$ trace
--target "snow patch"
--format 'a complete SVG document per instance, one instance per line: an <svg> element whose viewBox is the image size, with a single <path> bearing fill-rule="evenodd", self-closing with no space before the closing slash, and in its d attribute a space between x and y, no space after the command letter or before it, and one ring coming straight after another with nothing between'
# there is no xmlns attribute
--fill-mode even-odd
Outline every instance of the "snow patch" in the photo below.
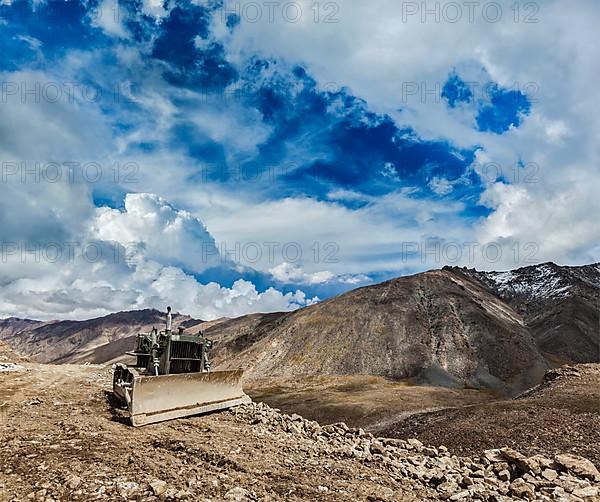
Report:
<svg viewBox="0 0 600 502"><path fill-rule="evenodd" d="M490 280L495 283L501 293L520 295L537 298L557 298L569 296L570 285L565 285L561 276L548 265L543 265L533 269L526 269L510 272L492 272L487 274Z"/></svg>

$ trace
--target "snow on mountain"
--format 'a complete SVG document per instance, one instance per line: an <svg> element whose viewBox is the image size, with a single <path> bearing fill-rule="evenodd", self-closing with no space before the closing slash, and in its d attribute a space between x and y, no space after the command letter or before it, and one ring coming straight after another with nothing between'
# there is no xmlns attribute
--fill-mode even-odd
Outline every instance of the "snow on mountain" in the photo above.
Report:
<svg viewBox="0 0 600 502"><path fill-rule="evenodd" d="M491 272L485 275L497 286L497 290L502 294L519 295L537 298L557 298L570 296L569 295L573 285L567 283L566 279L556 268L549 264L544 264L537 267L530 267L514 271L504 272Z"/></svg>

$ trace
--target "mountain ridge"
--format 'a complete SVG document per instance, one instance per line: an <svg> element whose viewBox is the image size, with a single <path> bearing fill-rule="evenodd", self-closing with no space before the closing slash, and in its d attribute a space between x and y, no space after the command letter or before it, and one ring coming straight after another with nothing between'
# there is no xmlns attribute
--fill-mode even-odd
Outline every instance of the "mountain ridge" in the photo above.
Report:
<svg viewBox="0 0 600 502"><path fill-rule="evenodd" d="M365 373L397 379L412 378L429 383L460 386L466 384L495 388L505 386L519 388L542 374L545 366L519 315L479 284L443 270L438 270L391 280L377 285L360 288L305 309L252 326L254 343L240 351L238 339L228 327L244 321L231 320L206 331L207 336L214 336L218 342L216 359L226 368L242 365L252 378L271 376L289 377L316 374L342 374ZM239 335L249 337L247 330L241 329Z"/></svg>
<svg viewBox="0 0 600 502"><path fill-rule="evenodd" d="M44 363L106 362L111 358L98 361L93 352L99 349L104 351L104 356L112 355L117 350L121 351L128 350L131 346L123 343L124 339L133 338L138 332L150 330L153 326L160 327L165 323L164 314L155 309L143 309L139 310L113 313L106 316L84 320L50 321L46 322L13 318L0 320L0 339L6 343L19 353ZM173 318L174 329L182 325L188 328L202 322L185 315L175 314ZM106 346L113 344L108 351Z"/></svg>
<svg viewBox="0 0 600 502"><path fill-rule="evenodd" d="M299 377L317 374L371 374L394 379L411 379L418 383L460 387L466 385L503 390L513 394L537 382L547 367L558 364L599 361L597 331L600 300L600 267L598 263L573 268L545 263L506 272L481 272L473 269L450 267L392 279L379 284L362 287L294 312L258 314L206 322L180 315L174 317L174 325L201 330L216 342L213 352L213 367L220 369L244 367L248 379L255 380L265 377ZM64 321L0 320L0 338L20 352L44 362L85 362L103 363L115 360L132 345L136 333L164 323L164 313L151 309L123 312L85 321Z"/></svg>

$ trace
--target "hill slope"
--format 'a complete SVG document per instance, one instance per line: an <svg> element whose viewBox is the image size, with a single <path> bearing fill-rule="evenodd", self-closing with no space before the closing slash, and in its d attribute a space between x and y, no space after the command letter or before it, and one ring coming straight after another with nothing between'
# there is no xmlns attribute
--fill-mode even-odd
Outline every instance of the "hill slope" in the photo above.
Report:
<svg viewBox="0 0 600 502"><path fill-rule="evenodd" d="M599 362L600 355L600 264L595 264L577 267L563 267L550 263L522 268L511 272L491 273L477 272L473 270L451 269L455 274L462 274L480 281L485 284L500 298L522 315L525 323L532 334L540 350L550 359L559 363L580 363Z"/></svg>
<svg viewBox="0 0 600 502"><path fill-rule="evenodd" d="M398 379L411 377L431 383L462 386L466 383L479 386L514 390L526 388L530 382L539 380L545 369L545 363L523 321L522 317L479 282L444 269L420 274L356 290L297 312L278 316L246 318L224 322L207 331L207 336L214 336L219 342L215 357L222 367L245 367L251 378L274 376L288 377L321 374L372 374Z"/></svg>
<svg viewBox="0 0 600 502"><path fill-rule="evenodd" d="M599 361L600 268L597 264L580 267L561 267L551 263L507 272L479 272L462 268L446 268L359 289L294 313L256 314L235 319L222 319L206 323L183 316L175 316L174 324L202 330L217 342L213 354L214 367L222 368L245 367L248 379L257 380L267 377L295 378L300 376L367 374L461 388L466 385L516 392L539 382L547 365ZM42 322L14 319L0 320L0 338L20 352L43 362L111 362L132 347L134 334L164 324L163 315L156 310L121 313L87 321Z"/></svg>
<svg viewBox="0 0 600 502"><path fill-rule="evenodd" d="M0 339L20 353L31 357L40 362L62 363L83 362L106 362L132 348L132 339L138 332L150 330L153 326L162 327L164 323L164 314L156 310L147 309L138 311L116 313L104 317L82 321L57 321L45 322L18 319L14 318L0 321ZM181 324L188 327L202 322L186 316L175 315L173 319L174 328Z"/></svg>
<svg viewBox="0 0 600 502"><path fill-rule="evenodd" d="M325 374L372 374L396 379L410 377L420 381L441 385L472 385L516 391L539 382L545 366L561 363L599 362L600 267L596 264L580 267L560 267L551 263L502 273L451 268L400 278L385 283L359 289L294 313L247 316L222 322L205 332L218 341L214 357L222 368L245 367L251 380L274 376L291 377Z"/></svg>

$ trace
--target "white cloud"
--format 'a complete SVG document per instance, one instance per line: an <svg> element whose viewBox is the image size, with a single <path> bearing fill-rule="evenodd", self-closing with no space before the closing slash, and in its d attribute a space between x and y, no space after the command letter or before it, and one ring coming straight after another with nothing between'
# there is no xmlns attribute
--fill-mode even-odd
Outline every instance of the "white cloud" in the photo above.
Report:
<svg viewBox="0 0 600 502"><path fill-rule="evenodd" d="M326 202L305 198L263 199L258 185L242 184L239 189L189 180L198 168L178 150L131 154L132 147L144 142L161 144L178 121L194 124L204 136L225 145L228 162L254 156L258 145L272 132L268 126L256 127L258 116L234 101L206 103L186 111L175 102L199 102L190 90L166 88L160 65L149 66L140 51L127 44L115 52L120 64L95 76L105 88L137 78L144 84L136 95L141 116L130 115L135 107L117 105L130 129L116 135L104 106L115 106L109 95L101 103L29 101L10 97L2 106L0 121L0 154L4 161L29 162L99 160L105 165L134 161L140 166L139 183L133 186L109 184L111 191L159 193L127 195L124 210L95 209L91 192L104 184L22 182L15 178L1 185L0 228L4 241L31 242L107 240L141 245L138 263L86 262L79 254L72 263L25 262L13 255L0 271L0 314L39 317L57 316L79 318L129 308L181 303L178 309L205 318L259 311L288 310L312 302L301 293L259 292L248 281L240 281L231 288L199 283L191 274L206 269L202 246L280 242L277 258L272 260L266 252L258 263L243 263L291 282L319 285L333 280L351 283L366 281L365 273L394 270L399 272L445 265L444 259L423 261L419 253L409 259L399 254L406 243L447 242L499 243L505 253L497 264L478 258L462 264L484 268L511 268L524 263L526 242L540 245L535 259L574 263L598 261L600 248L599 200L600 118L598 114L600 65L594 44L599 5L590 3L581 9L559 1L541 3L538 24L515 23L506 4L502 23L423 23L416 17L402 23L402 2L383 0L377 3L340 1L337 24L315 23L309 0L301 0L304 15L300 23L270 23L265 15L260 23L242 22L231 35L219 18L214 20L214 36L226 42L228 60L238 62L255 53L278 58L286 65L303 63L322 85L333 81L366 99L372 110L390 114L398 123L412 126L422 138L449 140L461 147L483 146L476 160L499 163L511 184L489 179L481 200L494 211L487 219L464 218L465 203L418 199L408 190L373 198L347 190L332 190ZM532 112L521 126L501 136L475 131L473 109L450 109L423 93L443 82L454 67L468 78L495 80L507 86L534 82L539 86ZM25 71L1 74L3 81L28 85L75 81L91 67L102 68L103 52L72 51L46 73ZM102 29L118 38L128 34L104 3ZM298 243L305 254L301 263L291 263L279 254L286 243ZM512 168L518 160L540 166L532 179L524 169L516 180ZM165 15L161 1L145 0L144 9L158 20ZM452 187L440 177L431 186L442 196ZM417 96L403 96L403 83L418 83ZM300 145L288 145L292 156L310 159ZM331 242L339 248L332 263L324 262ZM516 259L510 248L517 242L521 252ZM341 202L355 202L360 208L349 210ZM391 165L383 173L393 177Z"/></svg>
<svg viewBox="0 0 600 502"><path fill-rule="evenodd" d="M589 185L600 186L600 176L581 171L579 176L574 175L574 171L567 171L569 176L561 176L563 182L552 188L551 197L543 189L497 183L492 185L485 195L483 201L495 211L477 226L478 241L482 243L495 242L503 244L503 259L498 263L476 263L483 268L509 269L528 258L534 262L556 261L560 263L590 263L598 260L598 248L597 244L600 240L600 226L597 222L597 216L600 212L600 202L597 196L588 190ZM515 259L515 248L520 250L519 260Z"/></svg>
<svg viewBox="0 0 600 502"><path fill-rule="evenodd" d="M158 22L168 14L168 12L165 8L165 2L162 0L143 0L142 5L142 12L147 15L155 18L157 22Z"/></svg>
<svg viewBox="0 0 600 502"><path fill-rule="evenodd" d="M284 262L268 270L277 280L285 283L314 284L321 284L329 282L335 278L334 274L328 271L323 271L307 274L300 265Z"/></svg>
<svg viewBox="0 0 600 502"><path fill-rule="evenodd" d="M373 197L348 191L338 191L330 194L331 202L323 202L308 198L290 198L273 201L257 202L238 200L229 205L203 209L203 218L218 244L224 243L231 250L236 242L243 248L257 242L264 250L259 261L246 264L262 271L270 271L284 261L290 263L287 267L302 264L302 274L312 275L326 270L337 277L374 272L395 270L400 273L408 268L414 270L415 264L401 255L403 248L407 243L422 243L427 236L433 235L460 242L469 242L473 234L458 214L466 207L461 202L435 201L411 197L410 191L401 191L383 196ZM283 250L286 245L300 248L302 253L297 261L286 260ZM350 209L337 201L344 200L365 203L360 209ZM265 243L273 243L274 259L266 251ZM431 264L430 268L445 265L439 261ZM416 266L422 268L428 266L419 261Z"/></svg>
<svg viewBox="0 0 600 502"><path fill-rule="evenodd" d="M121 4L113 2L112 0L102 0L97 10L92 17L92 24L97 27L102 29L108 35L124 39L128 38L129 34L122 21L129 15L131 15ZM145 2L144 5L145 5L151 2Z"/></svg>
<svg viewBox="0 0 600 502"><path fill-rule="evenodd" d="M168 304L180 311L202 319L209 320L225 316L234 317L256 312L290 311L314 303L317 298L309 299L301 290L285 294L272 288L260 293L252 283L241 279L235 282L231 288L223 287L215 283L201 284L192 276L175 267L166 267L156 262L139 258L134 267L114 262L106 256L101 261L94 263L84 260L79 253L72 262L64 260L60 263L35 263L31 257L29 263L19 264L20 258L8 260L4 266L15 266L20 269L21 277L8 282L4 272L0 276L0 281L3 286L0 292L0 317L16 316L43 319L57 318L68 319L84 319L123 310L150 308L162 309ZM32 277L25 278L28 272Z"/></svg>
<svg viewBox="0 0 600 502"><path fill-rule="evenodd" d="M283 293L272 288L259 292L251 282L239 279L230 289L215 283L204 284L178 266L169 265L170 262L182 262L186 268L198 267L197 257L202 243L213 242L202 223L184 211L177 210L158 197L149 194L137 195L129 194L124 212L98 208L94 221L89 222L90 234L78 235L76 245L74 236L66 236L64 240L40 242L36 253L31 252L32 248L6 249L2 256L3 266L0 272L0 316L16 316L46 319L54 317L78 319L102 315L116 311L150 307L161 308L170 303L179 311L207 320L224 316L233 317L256 312L289 311L314 303L318 298L309 298L301 291ZM139 243L140 247L132 254L127 246L131 242ZM51 252L57 244L62 251L57 260ZM115 242L125 246L120 249Z"/></svg>
<svg viewBox="0 0 600 502"><path fill-rule="evenodd" d="M495 199L494 214L469 230L470 223L455 221L471 239L496 242L511 234L510 239L529 239L540 244L539 258L575 263L598 259L597 237L600 225L595 195L600 191L600 181L596 173L600 162L600 117L598 113L600 66L593 41L597 38L596 20L600 14L600 3L577 6L558 0L529 5L519 4L519 19L515 21L515 3L501 1L502 17L499 22L487 22L482 11L486 4L474 6L474 23L468 18L468 7L462 4L462 16L457 23L446 22L443 13L446 2L400 2L385 0L375 3L338 1L337 25L314 21L309 0L299 2L304 13L301 23L286 23L278 12L273 23L265 14L257 24L243 20L232 34L225 30L220 16L214 19L215 35L225 42L233 61L242 61L246 55L255 53L303 64L322 86L329 82L348 87L377 111L390 114L398 124L413 127L422 138L447 140L460 147L482 146L486 160L499 164L505 179L517 186L504 189L501 181L487 183L484 199ZM467 81L480 83L475 93L481 98L483 84L495 81L506 87L523 91L534 100L531 113L519 128L514 128L502 135L478 132L474 126L474 111L464 108L448 109L438 95L449 73L455 68ZM539 171L533 183L524 169L515 180L516 162L539 166ZM423 22L420 11L426 7L430 12L437 4L442 13L438 23L430 13ZM391 225L389 220L384 218L370 224L375 234ZM416 5L420 12L403 20L402 11L408 4ZM441 179L431 186L443 195L451 188ZM453 228L442 231L436 235L452 238ZM511 262L512 267L523 264L521 257ZM414 95L408 92L414 84L418 90ZM487 268L494 267L489 263L478 263Z"/></svg>
<svg viewBox="0 0 600 502"><path fill-rule="evenodd" d="M211 320L221 317L236 317L252 312L265 312L288 311L311 304L313 300L307 299L305 294L301 291L285 294L271 288L262 293L258 292L253 284L241 279L235 282L231 288L224 288L215 283L200 285L191 277L184 274L181 270L173 268L164 268L158 278L153 282L149 294L153 293L164 302L167 297L172 304L176 304L178 310L191 313L203 319Z"/></svg>
<svg viewBox="0 0 600 502"><path fill-rule="evenodd" d="M439 177L434 177L429 184L430 187L433 192L439 195L446 195L452 192L453 188L452 183L448 179Z"/></svg>
<svg viewBox="0 0 600 502"><path fill-rule="evenodd" d="M153 194L126 194L124 211L104 207L98 208L96 217L91 226L90 235L96 239L117 242L124 246L133 243L140 245L146 257L164 264L174 264L182 266L191 272L198 273L222 263L220 257L216 252L217 248L214 240L200 220L196 218L186 211L175 209L163 199Z"/></svg>

